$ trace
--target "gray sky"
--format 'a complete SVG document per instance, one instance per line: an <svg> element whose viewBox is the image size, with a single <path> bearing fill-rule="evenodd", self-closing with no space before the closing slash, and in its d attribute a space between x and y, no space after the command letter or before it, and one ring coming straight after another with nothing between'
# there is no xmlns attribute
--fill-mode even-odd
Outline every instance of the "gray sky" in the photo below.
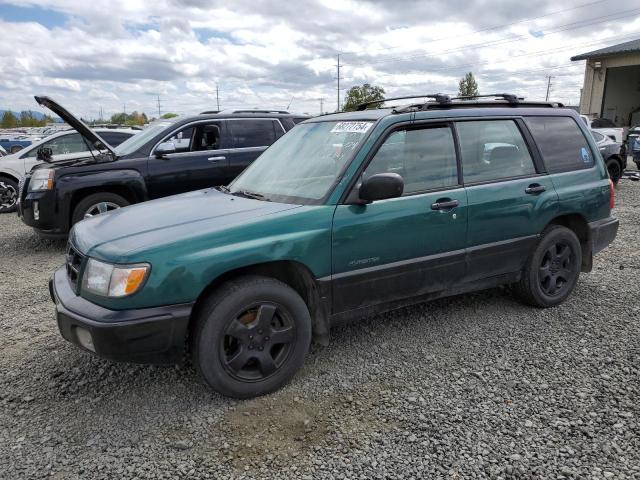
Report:
<svg viewBox="0 0 640 480"><path fill-rule="evenodd" d="M367 82L384 87L388 96L433 92L456 93L458 79L470 70L476 75L481 93L509 91L534 99L545 99L547 75L553 75L551 99L578 104L584 62L570 62L570 56L640 37L640 4L623 0L533 1L323 0L271 1L253 0L162 0L145 2L138 0L0 0L0 108L38 110L32 95L48 94L84 118L96 118L101 107L107 117L126 108L157 116L157 95L160 95L161 111L187 114L216 108L215 87L219 84L221 108L286 108L290 102L292 111L319 113L321 97L327 110L336 110L336 57L341 54L343 88Z"/></svg>

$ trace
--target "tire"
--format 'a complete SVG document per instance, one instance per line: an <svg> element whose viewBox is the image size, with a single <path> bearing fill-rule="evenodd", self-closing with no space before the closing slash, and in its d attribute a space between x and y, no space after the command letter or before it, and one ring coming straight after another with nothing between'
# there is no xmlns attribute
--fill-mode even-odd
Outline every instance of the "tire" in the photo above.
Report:
<svg viewBox="0 0 640 480"><path fill-rule="evenodd" d="M19 189L18 182L3 176L0 180L0 213L9 213L17 211L17 202Z"/></svg>
<svg viewBox="0 0 640 480"><path fill-rule="evenodd" d="M90 194L79 202L74 209L72 217L72 225L86 218L130 205L129 201L123 197L117 194L109 192L100 192L98 193Z"/></svg>
<svg viewBox="0 0 640 480"><path fill-rule="evenodd" d="M611 179L614 184L617 184L621 177L623 172L622 165L620 161L614 158L609 158L606 162L606 164L610 179Z"/></svg>
<svg viewBox="0 0 640 480"><path fill-rule="evenodd" d="M224 396L242 399L250 398L270 393L285 385L302 366L310 345L312 333L310 314L305 303L295 290L276 279L258 276L244 276L224 284L206 299L196 318L190 341L192 363L208 385ZM275 338L288 343L279 343Z"/></svg>
<svg viewBox="0 0 640 480"><path fill-rule="evenodd" d="M515 288L517 294L527 304L542 308L552 307L561 303L571 294L578 280L581 268L582 252L579 240L573 231L563 226L553 225L545 229L539 242L528 258L520 281Z"/></svg>

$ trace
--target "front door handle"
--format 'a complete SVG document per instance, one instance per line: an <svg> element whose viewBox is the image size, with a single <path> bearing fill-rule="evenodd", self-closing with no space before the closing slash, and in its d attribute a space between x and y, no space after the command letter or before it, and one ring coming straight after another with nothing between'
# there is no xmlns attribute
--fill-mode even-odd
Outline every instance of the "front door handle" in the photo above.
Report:
<svg viewBox="0 0 640 480"><path fill-rule="evenodd" d="M215 157L211 157L207 158L208 161L214 163L225 160L227 158L224 156L213 156Z"/></svg>
<svg viewBox="0 0 640 480"><path fill-rule="evenodd" d="M525 193L530 194L537 194L546 191L546 187L542 185L535 183L530 185L525 189Z"/></svg>
<svg viewBox="0 0 640 480"><path fill-rule="evenodd" d="M431 205L431 209L434 210L449 210L459 206L459 200L441 199Z"/></svg>

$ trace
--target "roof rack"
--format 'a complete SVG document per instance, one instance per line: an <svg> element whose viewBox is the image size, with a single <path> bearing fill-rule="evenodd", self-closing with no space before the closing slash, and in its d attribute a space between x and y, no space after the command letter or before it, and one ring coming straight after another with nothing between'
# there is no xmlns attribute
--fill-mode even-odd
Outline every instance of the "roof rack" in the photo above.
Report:
<svg viewBox="0 0 640 480"><path fill-rule="evenodd" d="M273 113L284 114L288 114L289 112L285 110L271 110L265 109L267 110L261 109L246 109L242 110L235 110L231 113Z"/></svg>
<svg viewBox="0 0 640 480"><path fill-rule="evenodd" d="M505 100L509 103L516 104L525 99L523 97L519 97L515 94L503 93L497 93L495 94L473 95L452 97L452 100L474 100L478 98L501 98Z"/></svg>
<svg viewBox="0 0 640 480"><path fill-rule="evenodd" d="M205 114L216 114L221 112L218 110L208 110L200 113L200 114L204 115Z"/></svg>
<svg viewBox="0 0 640 480"><path fill-rule="evenodd" d="M361 111L366 110L368 106L372 105L379 104L390 101L417 98L429 98L434 99L436 103L441 104L447 104L451 102L451 98L449 95L436 93L437 94L432 94L416 95L406 96L387 98L367 102L360 104L356 107L356 111Z"/></svg>

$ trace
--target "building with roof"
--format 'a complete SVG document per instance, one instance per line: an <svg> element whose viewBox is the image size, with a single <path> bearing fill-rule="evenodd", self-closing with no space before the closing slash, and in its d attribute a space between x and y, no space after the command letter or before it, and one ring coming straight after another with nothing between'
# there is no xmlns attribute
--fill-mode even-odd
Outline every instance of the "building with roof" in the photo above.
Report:
<svg viewBox="0 0 640 480"><path fill-rule="evenodd" d="M586 60L583 85L580 104L580 112L592 118L606 118L612 121L619 127L640 125L640 39L627 42L578 55L571 58L572 62Z"/></svg>

